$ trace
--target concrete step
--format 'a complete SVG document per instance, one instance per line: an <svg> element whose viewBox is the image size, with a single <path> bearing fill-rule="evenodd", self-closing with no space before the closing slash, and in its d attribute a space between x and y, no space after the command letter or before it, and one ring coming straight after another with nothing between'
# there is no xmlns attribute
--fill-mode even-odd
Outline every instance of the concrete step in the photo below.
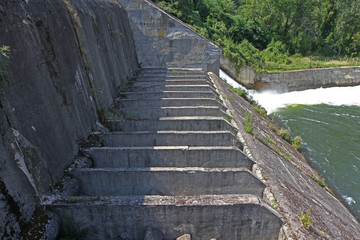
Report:
<svg viewBox="0 0 360 240"><path fill-rule="evenodd" d="M95 133L92 135L98 136L105 145L111 147L122 146L126 147L139 146L177 146L175 145L184 146L237 146L241 151L243 147L241 142L236 138L234 134L229 131L159 131L155 132L114 132L103 134L99 134Z"/></svg>
<svg viewBox="0 0 360 240"><path fill-rule="evenodd" d="M243 195L231 195L176 196L150 196L116 197L95 196L91 197L73 197L62 198L58 196L49 196L43 197L43 205L48 210L56 212L63 220L72 215L75 225L87 230L87 237L93 239L144 239L147 227L151 227L162 232L164 239L175 239L183 234L188 233L195 239L277 239L282 222L280 215L260 198L249 194Z"/></svg>
<svg viewBox="0 0 360 240"><path fill-rule="evenodd" d="M158 119L162 117L168 117L191 116L211 116L222 117L227 119L227 114L217 106L183 106L179 107L158 107L152 108L148 107L138 108L120 108L122 109L115 108L111 108L111 110L118 115L130 120L135 119Z"/></svg>
<svg viewBox="0 0 360 240"><path fill-rule="evenodd" d="M179 76L190 75L188 76L195 75L200 75L204 76L208 75L202 70L204 69L191 69L179 68L163 69L159 68L157 69L145 69L139 73L138 72L137 77L141 77L154 76L158 75L159 76Z"/></svg>
<svg viewBox="0 0 360 240"><path fill-rule="evenodd" d="M132 87L127 89L127 93L146 92L155 92L172 91L176 91L174 92L181 91L211 91L217 94L218 95L214 87L208 84L203 84L205 85L164 85L152 86L151 88L147 87L140 86Z"/></svg>
<svg viewBox="0 0 360 240"><path fill-rule="evenodd" d="M208 90L210 91L168 91L148 92L120 92L120 95L124 97L122 98L129 99L137 100L146 99L152 99L173 98L218 98L218 95L213 92L214 91Z"/></svg>
<svg viewBox="0 0 360 240"><path fill-rule="evenodd" d="M67 173L71 175L79 181L80 185L80 192L84 195L129 196L144 195L178 196L205 195L236 194L250 194L261 197L266 186L247 169L242 168L170 168L158 167L160 168L76 168L67 170Z"/></svg>
<svg viewBox="0 0 360 240"><path fill-rule="evenodd" d="M146 81L139 81L141 80L131 81L130 80L129 85L133 87L159 87L169 85L208 85L213 87L213 86L212 82L211 82L206 79L197 79L197 80L185 78L186 79L178 79L166 80Z"/></svg>
<svg viewBox="0 0 360 240"><path fill-rule="evenodd" d="M218 100L209 98L164 98L160 99L157 99L153 100L149 99L143 100L121 99L118 99L114 106L120 108L122 107L127 108L150 108L171 107L194 106L213 106L217 107L223 111L226 111L226 107L221 103Z"/></svg>
<svg viewBox="0 0 360 240"><path fill-rule="evenodd" d="M99 147L87 149L82 149L82 152L91 157L95 168L120 168L147 167L195 167L220 168L241 167L249 169L252 169L254 162L248 158L245 154L236 147L232 146L224 146L220 147L214 146L199 147L177 146L145 146L141 147Z"/></svg>
<svg viewBox="0 0 360 240"><path fill-rule="evenodd" d="M170 117L166 118L161 118L158 120L109 120L110 128L113 131L125 131L129 132L138 131L162 131L166 130L185 131L215 131L226 130L231 132L236 133L237 131L230 123L223 118L219 117Z"/></svg>
<svg viewBox="0 0 360 240"><path fill-rule="evenodd" d="M172 74L166 73L168 74L154 74L140 75L136 77L136 81L149 82L161 81L168 80L187 80L185 79L192 80L206 80L210 82L212 81L207 77L208 76L202 73L186 73Z"/></svg>

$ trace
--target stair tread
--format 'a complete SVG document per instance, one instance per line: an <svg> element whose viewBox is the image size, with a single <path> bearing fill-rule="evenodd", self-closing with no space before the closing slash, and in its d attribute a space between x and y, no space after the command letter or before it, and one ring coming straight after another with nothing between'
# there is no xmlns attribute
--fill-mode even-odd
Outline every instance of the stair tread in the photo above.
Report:
<svg viewBox="0 0 360 240"><path fill-rule="evenodd" d="M43 197L42 200L43 205L77 205L84 203L94 205L129 205L138 206L151 205L149 206L158 205L192 206L200 206L209 205L214 206L237 205L250 204L255 205L259 205L262 207L267 207L267 206L260 197L250 194L225 194L221 195L207 195L185 196L165 196L153 195L131 196L79 196L64 197L56 195L48 195ZM273 209L269 207L270 212L271 211L277 215L280 215ZM73 198L76 197L76 202Z"/></svg>

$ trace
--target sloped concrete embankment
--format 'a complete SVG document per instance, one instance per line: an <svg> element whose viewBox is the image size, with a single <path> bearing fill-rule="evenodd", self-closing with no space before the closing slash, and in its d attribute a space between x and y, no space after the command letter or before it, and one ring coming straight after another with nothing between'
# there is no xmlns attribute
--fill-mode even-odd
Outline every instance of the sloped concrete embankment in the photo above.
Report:
<svg viewBox="0 0 360 240"><path fill-rule="evenodd" d="M227 96L223 101L233 116L233 119L237 126L245 142L244 147L248 155L256 162L257 172L261 174L267 185L275 197L270 203L277 207L283 217L285 224L281 232L281 239L355 239L359 238L360 224L347 208L334 196L315 181L321 179L318 173L310 166L302 155L273 131L279 129L269 119L265 118L255 111L252 105L245 100L230 89L225 82L214 75L211 75L222 96ZM310 216L311 220L309 229L306 229L301 221L299 216L308 210L312 205ZM245 115L252 116L252 122L253 130L251 135L245 131L246 124L245 120Z"/></svg>
<svg viewBox="0 0 360 240"><path fill-rule="evenodd" d="M97 140L96 147L85 148L81 150L93 162L86 167L71 168L66 171L80 184L78 190L57 195L49 195L43 198L45 207L54 211L64 218L71 215L77 226L86 229L89 237L100 239L144 239L146 233L155 232L160 235L159 239L174 239L184 234L190 234L192 239L274 239L278 237L282 221L278 213L263 201L262 197L265 186L251 171L254 162L242 153L243 144L236 137L236 130L227 119L226 109L223 105L212 83L204 72L198 69L144 69L136 79L130 83L133 87L122 93L111 109L121 119L108 121L111 132L104 133L94 132L92 138ZM180 87L182 91L173 91Z"/></svg>
<svg viewBox="0 0 360 240"><path fill-rule="evenodd" d="M97 110L110 105L119 87L123 86L134 73L138 66L133 39L126 13L117 1L53 0L34 0L30 1L0 0L0 45L10 46L11 52L10 63L6 69L10 75L9 79L1 79L3 84L0 103L0 126L1 130L0 145L0 204L1 208L0 221L0 238L19 239L29 233L32 223L28 223L39 203L38 196L44 192L62 176L64 170L71 162L78 151L78 142L88 136L93 129L97 128ZM46 217L34 220L36 222L48 222Z"/></svg>

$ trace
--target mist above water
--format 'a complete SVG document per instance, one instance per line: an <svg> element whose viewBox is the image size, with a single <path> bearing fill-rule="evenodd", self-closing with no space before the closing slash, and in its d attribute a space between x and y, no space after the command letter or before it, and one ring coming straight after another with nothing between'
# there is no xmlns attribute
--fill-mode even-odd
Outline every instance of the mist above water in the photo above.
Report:
<svg viewBox="0 0 360 240"><path fill-rule="evenodd" d="M296 91L284 93L279 93L272 91L257 92L252 90L249 91L249 93L253 98L256 101L263 107L267 110L269 115L277 109L286 107L292 105L296 104L303 105L311 105L324 104L336 106L346 105L347 106L360 106L360 84L359 86L343 87L320 88L316 89L312 89L300 91ZM231 85L236 88L240 88L244 89L245 88L235 81L225 73L220 70L220 78L224 79Z"/></svg>

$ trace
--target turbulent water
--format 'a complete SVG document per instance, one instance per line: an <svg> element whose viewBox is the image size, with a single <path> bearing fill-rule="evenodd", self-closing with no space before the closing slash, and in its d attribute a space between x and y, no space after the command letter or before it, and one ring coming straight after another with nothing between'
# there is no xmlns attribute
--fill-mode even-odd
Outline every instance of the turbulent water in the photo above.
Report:
<svg viewBox="0 0 360 240"><path fill-rule="evenodd" d="M303 144L302 151L313 167L319 171L329 185L344 203L353 213L360 220L360 86L355 87L338 87L322 89L323 88L279 94L272 92L262 93L250 92L254 99L267 110L278 124L289 129L293 135L300 135L303 140ZM221 72L220 77L225 78L227 82L236 87L241 87L226 76Z"/></svg>

